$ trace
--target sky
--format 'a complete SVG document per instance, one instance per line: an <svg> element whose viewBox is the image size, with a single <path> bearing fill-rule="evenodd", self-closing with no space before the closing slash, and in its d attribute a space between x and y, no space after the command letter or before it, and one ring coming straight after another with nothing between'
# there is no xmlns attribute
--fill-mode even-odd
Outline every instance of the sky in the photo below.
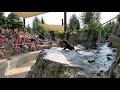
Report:
<svg viewBox="0 0 120 90"><path fill-rule="evenodd" d="M64 12L50 12L48 13L47 13L40 15L37 16L40 20L42 16L43 17L46 24L55 25L62 25L62 19L64 19ZM103 23L113 18L120 13L118 12L101 12L101 17L100 22ZM69 20L73 13L74 14L75 13L78 18L80 17L83 12L67 12L67 25L69 22ZM31 18L26 18L26 27L29 23L31 27L32 26L32 22L34 17L29 17ZM5 12L6 17L10 12Z"/></svg>

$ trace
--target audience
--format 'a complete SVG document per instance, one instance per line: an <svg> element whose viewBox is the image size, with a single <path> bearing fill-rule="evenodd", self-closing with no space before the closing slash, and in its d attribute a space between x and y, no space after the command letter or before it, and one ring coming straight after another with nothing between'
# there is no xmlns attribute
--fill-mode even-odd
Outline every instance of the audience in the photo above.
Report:
<svg viewBox="0 0 120 90"><path fill-rule="evenodd" d="M4 31L1 27L0 30L0 58L3 57L1 58L5 57L4 52L8 51L12 53L10 55L11 57L13 51L14 54L18 54L25 53L35 51L41 49L39 48L41 44L48 45L49 43L49 47L52 47L52 42L48 42L48 40L43 41L37 34L32 34L25 30L18 30L16 29L12 30L8 28L4 29Z"/></svg>

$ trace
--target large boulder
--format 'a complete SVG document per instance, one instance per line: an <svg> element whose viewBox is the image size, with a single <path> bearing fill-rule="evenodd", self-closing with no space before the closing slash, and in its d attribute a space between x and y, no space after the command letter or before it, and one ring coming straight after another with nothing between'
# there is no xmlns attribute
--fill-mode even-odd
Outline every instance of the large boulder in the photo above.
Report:
<svg viewBox="0 0 120 90"><path fill-rule="evenodd" d="M120 65L119 67L120 61L120 37L113 35L111 35L108 39L109 42L108 46L112 48L117 48L116 57L116 59L112 64L109 70L109 76L112 77L116 78L120 78L120 70L119 72L120 68Z"/></svg>
<svg viewBox="0 0 120 90"><path fill-rule="evenodd" d="M26 77L27 78L89 78L100 77L102 76L98 76L96 72L95 73L94 68L97 68L95 67L93 67L88 64L84 63L85 60L84 60L78 56L80 54L75 51L65 50L65 51L60 48L52 48L50 49L46 49L40 52L40 53L35 64L31 67L31 70Z"/></svg>

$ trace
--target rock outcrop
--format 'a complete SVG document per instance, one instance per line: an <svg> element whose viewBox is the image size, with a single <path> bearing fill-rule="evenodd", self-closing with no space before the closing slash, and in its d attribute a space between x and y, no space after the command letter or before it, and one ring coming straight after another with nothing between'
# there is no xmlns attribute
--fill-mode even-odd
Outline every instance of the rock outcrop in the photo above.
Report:
<svg viewBox="0 0 120 90"><path fill-rule="evenodd" d="M112 33L114 35L120 37L120 24L116 25Z"/></svg>
<svg viewBox="0 0 120 90"><path fill-rule="evenodd" d="M67 51L62 50L62 48L53 48L49 49L46 49L40 52L40 53L35 64L31 67L31 70L26 77L27 78L99 78L103 76L101 75L97 76L99 75L94 71L95 67L90 66L89 64L85 64L84 61L86 61L78 57L79 54L75 51L65 50Z"/></svg>
<svg viewBox="0 0 120 90"><path fill-rule="evenodd" d="M109 76L111 77L120 78L120 70L119 72L120 68L120 64L119 66L120 62L120 25L118 25L118 27L117 25L113 31L112 35L110 35L108 39L109 42L108 46L112 48L116 48L117 49L116 52L117 52L116 55L116 59L112 64L109 70ZM114 72L114 73L113 74L113 72Z"/></svg>
<svg viewBox="0 0 120 90"><path fill-rule="evenodd" d="M86 49L89 48L96 48L97 44L96 45L98 38L98 36L96 32L94 31L96 30L89 30L87 31L80 31L77 35L75 34L74 36L74 34L70 36L69 40L68 41L72 44L74 45L79 44L83 45Z"/></svg>

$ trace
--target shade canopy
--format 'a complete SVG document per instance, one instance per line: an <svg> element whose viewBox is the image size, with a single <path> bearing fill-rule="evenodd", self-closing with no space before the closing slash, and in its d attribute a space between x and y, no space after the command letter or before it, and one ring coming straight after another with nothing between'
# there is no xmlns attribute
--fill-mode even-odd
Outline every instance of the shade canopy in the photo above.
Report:
<svg viewBox="0 0 120 90"><path fill-rule="evenodd" d="M11 12L13 13L20 17L24 18L28 18L33 16L40 15L45 13L49 13L47 12Z"/></svg>
<svg viewBox="0 0 120 90"><path fill-rule="evenodd" d="M40 26L42 26L45 30L50 31L59 31L63 32L64 30L64 26L60 25L52 25L44 24L40 24Z"/></svg>

